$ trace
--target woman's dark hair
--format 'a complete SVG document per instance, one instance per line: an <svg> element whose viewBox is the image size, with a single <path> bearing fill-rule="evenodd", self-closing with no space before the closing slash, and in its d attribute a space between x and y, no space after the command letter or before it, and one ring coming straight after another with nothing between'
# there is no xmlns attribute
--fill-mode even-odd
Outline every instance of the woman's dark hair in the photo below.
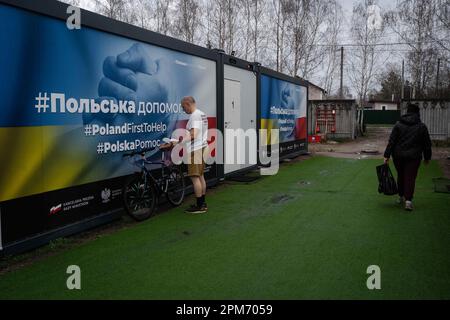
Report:
<svg viewBox="0 0 450 320"><path fill-rule="evenodd" d="M420 109L418 104L410 103L408 103L407 108L407 113L420 113Z"/></svg>

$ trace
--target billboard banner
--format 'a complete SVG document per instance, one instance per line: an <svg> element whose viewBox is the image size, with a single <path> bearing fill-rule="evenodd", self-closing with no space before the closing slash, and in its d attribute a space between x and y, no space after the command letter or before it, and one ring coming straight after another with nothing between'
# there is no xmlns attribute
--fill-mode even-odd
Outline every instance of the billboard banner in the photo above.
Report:
<svg viewBox="0 0 450 320"><path fill-rule="evenodd" d="M296 84L263 74L262 73L260 84L260 99L261 129L279 129L280 156L306 149L307 127L306 115L307 111L307 88ZM271 138L269 133L267 142L268 146L272 143Z"/></svg>
<svg viewBox="0 0 450 320"><path fill-rule="evenodd" d="M194 96L198 107L207 114L210 128L216 128L216 62L206 59L82 26L81 30L69 30L64 21L6 5L0 4L0 41L6 48L0 51L0 96L2 100L0 123L0 204L2 216L18 215L20 198L31 197L38 202L48 221L64 210L57 207L63 201L42 199L35 196L67 188L71 190L77 186L88 186L103 181L111 181L132 173L136 169L121 158L124 152L158 146L162 138L171 136L173 130L186 124L188 117L182 110L180 101L183 96ZM118 186L116 181L111 187L104 186L94 194L72 193L67 202L75 201L88 206L92 203L101 203L114 198L114 191ZM155 151L153 158L161 157L161 152Z"/></svg>

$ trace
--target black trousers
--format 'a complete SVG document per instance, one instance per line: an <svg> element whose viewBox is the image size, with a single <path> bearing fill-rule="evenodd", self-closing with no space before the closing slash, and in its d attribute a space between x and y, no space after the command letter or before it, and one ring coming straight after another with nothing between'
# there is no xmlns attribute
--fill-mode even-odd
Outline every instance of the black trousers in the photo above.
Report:
<svg viewBox="0 0 450 320"><path fill-rule="evenodd" d="M402 159L395 159L394 157L393 161L398 174L398 178L397 180L399 195L405 197L405 201L406 200L411 202L414 194L415 187L415 183L419 167L420 167L421 159L410 160Z"/></svg>

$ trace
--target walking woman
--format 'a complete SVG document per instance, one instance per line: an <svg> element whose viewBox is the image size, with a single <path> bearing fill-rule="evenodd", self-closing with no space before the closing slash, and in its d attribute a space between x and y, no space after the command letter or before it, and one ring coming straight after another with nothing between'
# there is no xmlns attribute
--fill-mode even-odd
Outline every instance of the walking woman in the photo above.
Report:
<svg viewBox="0 0 450 320"><path fill-rule="evenodd" d="M415 186L415 182L420 164L423 157L427 165L432 157L431 142L428 130L425 124L420 121L420 110L418 104L408 104L407 111L395 125L391 133L384 155L384 162L388 163L392 154L394 164L398 174L397 182L399 193L399 203L404 205L406 211L412 211L413 207L412 202Z"/></svg>

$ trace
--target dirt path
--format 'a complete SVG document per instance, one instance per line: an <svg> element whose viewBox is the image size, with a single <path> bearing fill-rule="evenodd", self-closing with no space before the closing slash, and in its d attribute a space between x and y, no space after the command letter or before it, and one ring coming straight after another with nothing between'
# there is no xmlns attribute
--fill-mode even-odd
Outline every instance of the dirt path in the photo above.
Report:
<svg viewBox="0 0 450 320"><path fill-rule="evenodd" d="M383 155L392 127L386 126L368 126L366 136L347 142L343 142L327 141L326 143L314 144L309 144L309 150L313 155L321 155L341 158L364 159L382 159ZM433 159L437 160L440 164L446 177L450 179L450 161L448 158L450 155L450 147L433 147Z"/></svg>
<svg viewBox="0 0 450 320"><path fill-rule="evenodd" d="M317 144L309 144L309 149L311 153L319 155L324 155L333 157L361 159L366 158L382 158L385 147L391 131L392 127L368 127L366 136L350 141L341 143L329 140L325 143ZM369 152L367 154L363 151Z"/></svg>

